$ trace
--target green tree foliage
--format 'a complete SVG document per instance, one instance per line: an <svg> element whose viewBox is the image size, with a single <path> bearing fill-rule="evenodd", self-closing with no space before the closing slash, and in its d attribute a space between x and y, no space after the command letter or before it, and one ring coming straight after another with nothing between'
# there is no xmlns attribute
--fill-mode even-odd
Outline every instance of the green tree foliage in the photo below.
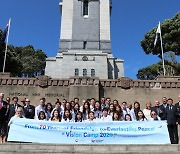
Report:
<svg viewBox="0 0 180 154"><path fill-rule="evenodd" d="M174 18L167 20L161 23L161 29L163 44L164 53L171 51L174 52L175 55L180 55L180 12L176 14ZM160 38L158 41L156 46L154 48L154 42L156 34L157 27L156 27L151 30L151 31L146 34L144 40L141 41L141 45L146 54L150 54L151 53L160 57L161 57L161 53Z"/></svg>
<svg viewBox="0 0 180 154"><path fill-rule="evenodd" d="M6 65L5 72L10 72L12 76L20 76L18 77L24 76L33 77L37 75L38 74L43 74L44 72L46 55L41 49L35 50L31 45L23 47L15 47L11 45L8 46ZM0 71L2 72L4 57L5 47L5 43L1 43L3 44L0 44ZM0 32L0 38L2 34L2 33L1 29Z"/></svg>
<svg viewBox="0 0 180 154"><path fill-rule="evenodd" d="M177 62L176 57L180 55L180 12L176 14L174 18L165 21L161 23L161 29L163 44L165 63L166 75L169 76L180 75L180 63ZM160 40L159 38L155 47L154 46L154 42L156 34L157 27L156 27L146 34L144 40L141 41L141 45L145 53L148 54L158 55L159 58L162 58L161 53L161 49ZM138 79L147 80L147 79L151 80L156 78L158 75L162 75L163 73L162 61L161 61L156 64L151 65L146 67L146 68L139 69L137 76Z"/></svg>

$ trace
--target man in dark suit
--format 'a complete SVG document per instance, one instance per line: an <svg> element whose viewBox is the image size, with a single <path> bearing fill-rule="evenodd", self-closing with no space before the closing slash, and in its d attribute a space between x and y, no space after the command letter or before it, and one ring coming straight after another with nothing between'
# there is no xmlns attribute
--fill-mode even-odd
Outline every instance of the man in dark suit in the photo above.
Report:
<svg viewBox="0 0 180 154"><path fill-rule="evenodd" d="M178 124L180 124L180 94L178 97L178 101L175 105L176 111L176 115Z"/></svg>
<svg viewBox="0 0 180 154"><path fill-rule="evenodd" d="M4 133L3 128L6 126L4 126L7 119L7 114L6 116L7 108L7 102L6 102L2 99L4 99L4 93L0 93L0 137L1 137L4 135L3 131ZM2 142L2 138L0 140L0 142Z"/></svg>
<svg viewBox="0 0 180 154"><path fill-rule="evenodd" d="M151 111L155 111L156 112L159 117L162 111L160 109L160 102L157 100L156 100L153 107L152 106Z"/></svg>
<svg viewBox="0 0 180 154"><path fill-rule="evenodd" d="M167 98L165 97L163 97L162 100L162 105L160 105L160 110L161 112L159 116L160 116L161 120L165 120L166 116L166 109L168 106L167 102Z"/></svg>
<svg viewBox="0 0 180 154"><path fill-rule="evenodd" d="M25 103L26 105L23 107L24 111L25 117L29 119L34 119L35 113L35 107L32 105L30 105L30 100L26 98Z"/></svg>
<svg viewBox="0 0 180 154"><path fill-rule="evenodd" d="M18 107L22 107L20 106L22 105L18 104L18 97L13 97L12 102L13 100L12 105L11 103L9 107L9 111L8 115L9 113L8 120L8 121L14 116L16 111Z"/></svg>
<svg viewBox="0 0 180 154"><path fill-rule="evenodd" d="M173 105L173 101L170 97L167 102L168 102L168 107L166 109L166 114L165 118L167 121L169 134L170 138L171 144L178 144L178 134L177 125L176 110L175 106Z"/></svg>

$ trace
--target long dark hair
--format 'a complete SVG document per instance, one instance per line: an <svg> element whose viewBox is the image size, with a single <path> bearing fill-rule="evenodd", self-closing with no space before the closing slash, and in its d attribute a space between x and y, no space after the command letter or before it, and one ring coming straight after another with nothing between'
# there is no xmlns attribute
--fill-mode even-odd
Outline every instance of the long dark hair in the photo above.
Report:
<svg viewBox="0 0 180 154"><path fill-rule="evenodd" d="M51 107L50 112L52 112L53 108L51 103L47 103L45 106L45 110L46 114L48 110L48 105L52 106Z"/></svg>
<svg viewBox="0 0 180 154"><path fill-rule="evenodd" d="M86 114L85 104L89 105L88 106L88 112L90 112L90 103L87 101L86 101L83 106L83 114Z"/></svg>
<svg viewBox="0 0 180 154"><path fill-rule="evenodd" d="M64 113L63 118L66 122L68 118L69 118L70 121L72 119L72 115L70 111L71 110L66 109L65 111L64 109ZM68 111L69 113L69 117L67 117L66 118L65 112Z"/></svg>
<svg viewBox="0 0 180 154"><path fill-rule="evenodd" d="M94 111L101 111L101 103L98 101L96 101L95 104ZM96 103L99 103L99 108L97 110L96 106Z"/></svg>
<svg viewBox="0 0 180 154"><path fill-rule="evenodd" d="M39 120L43 120L46 119L46 116L44 111L40 111L38 117ZM44 119L40 119L40 116L42 112L44 116Z"/></svg>
<svg viewBox="0 0 180 154"><path fill-rule="evenodd" d="M82 112L79 111L79 113L78 111L75 117L75 122L82 122L83 116ZM78 121L77 115L81 115L81 117L80 121Z"/></svg>
<svg viewBox="0 0 180 154"><path fill-rule="evenodd" d="M54 112L57 111L58 113L59 122L61 122L61 116L58 110L56 108L53 112L51 119L51 122L53 120L54 116Z"/></svg>
<svg viewBox="0 0 180 154"><path fill-rule="evenodd" d="M121 117L119 112L118 111L114 111L113 113L112 120L115 121L114 114L117 114L118 116L118 121L121 121Z"/></svg>
<svg viewBox="0 0 180 154"><path fill-rule="evenodd" d="M134 101L134 112L137 120L138 116L138 112L140 111L140 103L136 101L135 103ZM138 104L139 107L137 108L135 108L135 104Z"/></svg>
<svg viewBox="0 0 180 154"><path fill-rule="evenodd" d="M143 116L142 117L143 121L146 120L147 120L147 119L144 114L142 110L139 110L137 114L137 121L139 121L140 120L138 114L140 112L141 112Z"/></svg>
<svg viewBox="0 0 180 154"><path fill-rule="evenodd" d="M125 117L125 121L127 121L126 118L128 115L130 117L130 121L132 121L131 115L130 114L126 114Z"/></svg>

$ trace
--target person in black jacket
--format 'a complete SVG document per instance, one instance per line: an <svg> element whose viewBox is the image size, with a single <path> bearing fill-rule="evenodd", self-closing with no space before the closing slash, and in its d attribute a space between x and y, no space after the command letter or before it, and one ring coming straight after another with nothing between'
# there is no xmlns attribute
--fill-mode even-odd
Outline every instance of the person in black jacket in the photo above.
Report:
<svg viewBox="0 0 180 154"><path fill-rule="evenodd" d="M30 100L26 98L25 100L25 104L27 104L23 107L24 113L26 118L30 119L34 119L35 113L35 107L32 105L30 105Z"/></svg>
<svg viewBox="0 0 180 154"><path fill-rule="evenodd" d="M164 97L162 99L162 105L160 105L160 110L161 112L159 116L160 116L161 120L165 120L166 113L166 109L168 106L167 99L168 98Z"/></svg>
<svg viewBox="0 0 180 154"><path fill-rule="evenodd" d="M9 121L15 114L16 110L18 107L23 107L19 104L18 103L18 97L13 97L12 102L13 100L12 104L10 104L9 108L8 119L8 123Z"/></svg>
<svg viewBox="0 0 180 154"><path fill-rule="evenodd" d="M170 138L171 144L178 144L178 134L177 125L176 110L175 106L173 105L173 101L170 97L168 100L168 107L166 107L166 113L165 120L167 120L167 124Z"/></svg>
<svg viewBox="0 0 180 154"><path fill-rule="evenodd" d="M4 99L4 93L0 93L0 143L4 142L3 141L3 137L5 132L4 133L5 123L7 119L7 114L6 116L7 110L7 102L6 102L2 99Z"/></svg>
<svg viewBox="0 0 180 154"><path fill-rule="evenodd" d="M178 124L180 125L180 94L178 97L178 101L175 105L176 111L176 115Z"/></svg>

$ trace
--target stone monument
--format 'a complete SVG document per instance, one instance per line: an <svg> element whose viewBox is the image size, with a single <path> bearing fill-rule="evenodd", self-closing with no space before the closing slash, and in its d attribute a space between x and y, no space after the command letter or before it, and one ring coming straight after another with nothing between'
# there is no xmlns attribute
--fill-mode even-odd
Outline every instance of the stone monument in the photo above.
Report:
<svg viewBox="0 0 180 154"><path fill-rule="evenodd" d="M114 79L119 78L124 76L124 71L123 60L115 58L112 54L111 48L110 29L110 17L112 6L110 0L63 0L60 2L61 14L61 29L59 50L56 57L47 58L46 62L45 75L49 76L53 78L67 78L75 76L78 77L97 77L101 79Z"/></svg>

